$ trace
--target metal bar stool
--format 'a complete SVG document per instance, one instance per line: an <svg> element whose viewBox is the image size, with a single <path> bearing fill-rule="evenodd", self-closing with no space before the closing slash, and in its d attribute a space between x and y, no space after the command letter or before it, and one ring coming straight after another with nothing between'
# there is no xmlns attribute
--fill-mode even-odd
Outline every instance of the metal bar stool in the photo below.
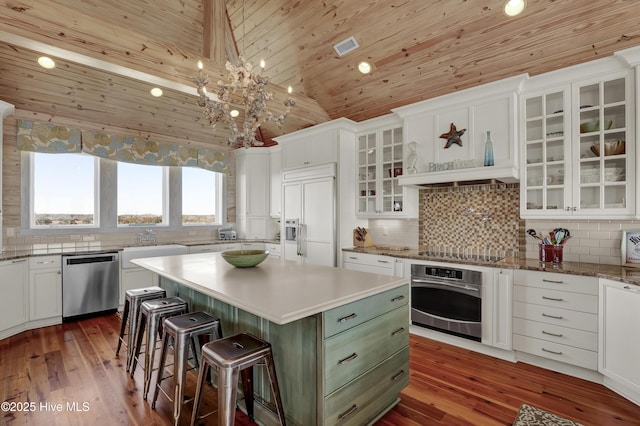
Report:
<svg viewBox="0 0 640 426"><path fill-rule="evenodd" d="M127 348L127 357L125 366L127 373L129 370L130 360L132 353L132 349L134 345L134 336L136 328L136 323L140 307L143 301L166 297L166 291L159 287L154 286L149 287L127 290L125 294L125 302L123 310L122 320L118 344L115 352L117 357L123 343ZM127 335L126 342L124 336Z"/></svg>
<svg viewBox="0 0 640 426"><path fill-rule="evenodd" d="M191 426L195 425L197 420L210 415L198 416L204 383L207 374L210 367L214 367L218 372L218 426L234 426L237 392L238 376L241 372L247 412L252 422L254 420L253 401L252 366L262 362L266 365L272 393L276 404L276 414L281 425L286 426L285 418L270 344L248 333L241 333L236 335L205 344L202 348L202 363L199 373L191 422Z"/></svg>
<svg viewBox="0 0 640 426"><path fill-rule="evenodd" d="M204 312L200 311L169 317L164 320L161 355L156 378L156 383L152 403L154 410L159 391L163 393L174 405L173 415L175 424L178 424L183 404L189 401L184 401L184 390L186 383L186 373L188 368L189 342L191 342L195 366L199 367L198 352L200 348L199 337L206 335L215 340L222 338L222 330L219 320ZM173 344L174 351L173 372L172 376L163 377L170 344ZM161 387L162 381L173 376L173 398Z"/></svg>
<svg viewBox="0 0 640 426"><path fill-rule="evenodd" d="M145 301L141 305L135 336L135 342L132 355L130 369L130 376L133 378L141 350L142 345L143 335L146 335L145 341L144 374L144 379L143 398L146 399L148 393L154 361L155 351L158 334L164 334L162 330L162 322L165 318L186 313L188 310L188 304L182 299L178 297L170 297Z"/></svg>

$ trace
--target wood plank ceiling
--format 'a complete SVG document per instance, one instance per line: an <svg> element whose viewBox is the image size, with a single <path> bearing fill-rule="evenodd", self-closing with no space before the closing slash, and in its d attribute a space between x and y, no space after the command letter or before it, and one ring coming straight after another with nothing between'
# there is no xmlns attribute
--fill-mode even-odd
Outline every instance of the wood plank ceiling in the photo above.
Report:
<svg viewBox="0 0 640 426"><path fill-rule="evenodd" d="M529 0L523 15L509 19L502 11L503 0L335 0L313 1L287 0L102 0L98 2L73 0L0 0L0 99L21 109L51 117L65 117L150 135L163 135L199 145L215 144L226 148L227 130L218 125L214 133L197 108L191 78L196 74L196 61L204 57L205 67L212 80L225 79L224 65L213 59L233 53L233 43L255 65L264 57L277 99L284 99L286 86L293 86L298 104L282 128L264 125L263 134L266 139L342 116L359 121L387 114L392 108L523 73L534 75L603 57L640 44L640 0ZM340 59L331 46L353 35L361 47ZM43 70L34 61L44 51L59 62L54 70ZM224 6L231 34L215 25ZM358 62L368 60L374 71L364 76L357 71ZM163 88L165 96L153 99L148 92L154 84ZM204 33L218 37L226 33L225 40L204 40ZM275 111L282 109L273 101Z"/></svg>

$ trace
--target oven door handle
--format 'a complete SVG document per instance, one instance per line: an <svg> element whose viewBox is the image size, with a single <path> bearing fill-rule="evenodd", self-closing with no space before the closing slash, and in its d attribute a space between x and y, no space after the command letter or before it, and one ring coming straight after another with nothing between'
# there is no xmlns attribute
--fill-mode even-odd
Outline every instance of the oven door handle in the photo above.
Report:
<svg viewBox="0 0 640 426"><path fill-rule="evenodd" d="M464 290L476 292L480 292L480 287L471 286L465 285L460 285L452 283L440 282L435 282L428 280L420 279L416 278L412 278L411 281L412 283L425 284L430 285L428 286L432 288L443 287L449 287Z"/></svg>

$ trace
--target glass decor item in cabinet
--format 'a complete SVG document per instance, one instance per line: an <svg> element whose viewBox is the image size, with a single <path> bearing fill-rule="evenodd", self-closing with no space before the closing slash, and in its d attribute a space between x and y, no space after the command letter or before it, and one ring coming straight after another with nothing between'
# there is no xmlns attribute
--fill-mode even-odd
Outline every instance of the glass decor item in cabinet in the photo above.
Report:
<svg viewBox="0 0 640 426"><path fill-rule="evenodd" d="M403 197L402 187L399 186L397 177L402 175L403 171L403 151L402 128L382 130L382 169L384 174L382 181L382 212L398 212L402 211L402 195Z"/></svg>
<svg viewBox="0 0 640 426"><path fill-rule="evenodd" d="M565 133L568 124L565 111L568 94L564 89L556 92L533 95L525 100L525 176L526 187L524 194L526 210L543 212L549 210L559 211L564 210L566 201L565 178L568 169Z"/></svg>
<svg viewBox="0 0 640 426"><path fill-rule="evenodd" d="M627 91L626 80L623 76L617 79L601 81L581 86L577 91L579 102L579 124L577 122L579 138L579 184L579 200L577 204L581 210L590 209L625 209L627 205L627 148L626 95Z"/></svg>

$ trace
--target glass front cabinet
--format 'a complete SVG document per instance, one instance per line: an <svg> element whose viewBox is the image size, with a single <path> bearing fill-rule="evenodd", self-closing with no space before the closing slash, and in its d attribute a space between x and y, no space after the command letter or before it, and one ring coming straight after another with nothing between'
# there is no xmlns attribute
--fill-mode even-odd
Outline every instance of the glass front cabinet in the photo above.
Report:
<svg viewBox="0 0 640 426"><path fill-rule="evenodd" d="M584 217L633 217L635 213L634 181L635 171L635 149L633 121L633 80L630 72L609 75L604 79L581 81L552 90L528 93L523 96L524 140L521 187L521 217Z"/></svg>
<svg viewBox="0 0 640 426"><path fill-rule="evenodd" d="M360 133L357 139L357 202L356 211L358 216L370 217L393 216L407 216L405 208L406 197L405 188L398 184L398 178L403 172L403 130L402 125L396 125Z"/></svg>

